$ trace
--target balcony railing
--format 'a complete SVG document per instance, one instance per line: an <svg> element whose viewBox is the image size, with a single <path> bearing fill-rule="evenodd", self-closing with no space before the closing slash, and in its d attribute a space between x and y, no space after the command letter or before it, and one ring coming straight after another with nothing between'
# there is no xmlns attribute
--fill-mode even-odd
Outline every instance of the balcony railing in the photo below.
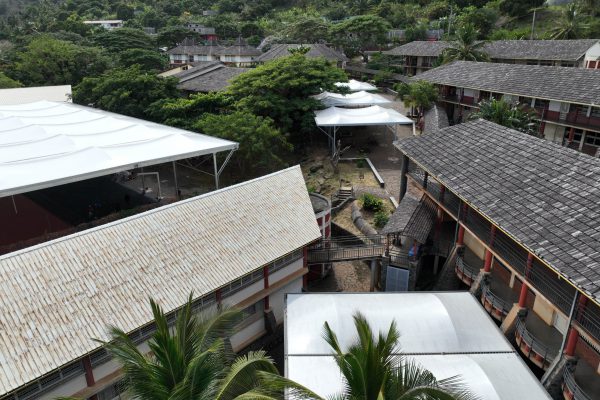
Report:
<svg viewBox="0 0 600 400"><path fill-rule="evenodd" d="M525 320L521 319L518 319L516 329L516 341L522 353L527 357L535 364L541 368L547 369L557 355L557 351L549 347L531 333L527 328Z"/></svg>
<svg viewBox="0 0 600 400"><path fill-rule="evenodd" d="M479 269L472 266L465 262L463 255L457 255L456 262L455 270L459 278L466 284L470 286L479 274Z"/></svg>
<svg viewBox="0 0 600 400"><path fill-rule="evenodd" d="M591 397L580 388L575 379L574 373L568 367L564 369L563 380L563 397L567 400L593 400L593 398Z"/></svg>
<svg viewBox="0 0 600 400"><path fill-rule="evenodd" d="M580 327L586 331L592 336L596 339L600 341L600 307L599 307L592 303L590 303L583 309L576 310L575 315L575 319Z"/></svg>
<svg viewBox="0 0 600 400"><path fill-rule="evenodd" d="M512 302L503 299L494 293L491 289L489 284L483 283L482 288L481 301L487 311L496 319L502 321L506 316L512 307Z"/></svg>

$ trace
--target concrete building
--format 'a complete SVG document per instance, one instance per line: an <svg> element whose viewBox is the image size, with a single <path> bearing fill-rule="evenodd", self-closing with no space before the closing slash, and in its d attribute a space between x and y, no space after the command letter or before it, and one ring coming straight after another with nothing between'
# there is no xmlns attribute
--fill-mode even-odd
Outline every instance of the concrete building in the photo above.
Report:
<svg viewBox="0 0 600 400"><path fill-rule="evenodd" d="M466 120L470 112L477 109L480 101L494 98L501 99L511 103L519 103L536 113L540 122L539 135L552 142L565 145L591 155L596 155L600 146L600 70L577 68L458 61L430 70L413 79L424 80L438 85L440 92L439 101L444 107L451 122L455 123Z"/></svg>
<svg viewBox="0 0 600 400"><path fill-rule="evenodd" d="M256 48L248 45L242 37L239 37L233 45L220 50L218 54L220 61L228 65L239 67L250 67L255 65L258 61L258 57L262 55L262 52Z"/></svg>
<svg viewBox="0 0 600 400"><path fill-rule="evenodd" d="M217 40L218 38L216 34L215 28L211 27L207 27L202 24L194 22L189 22L186 26L189 30L196 33L201 37L206 40Z"/></svg>
<svg viewBox="0 0 600 400"><path fill-rule="evenodd" d="M306 272L306 247L321 236L300 168L294 167L270 175L156 209L16 252L0 256L0 270L3 277L0 283L0 325L12 328L0 330L0 398L4 400L51 399L61 396L84 398L113 399L121 391L119 366L93 338L108 340L107 326L112 325L122 328L145 353L149 350L147 342L154 330L148 298L153 297L171 317L182 306L190 292L194 292L194 305L198 311L220 304L235 306L244 310L247 316L240 330L231 339L234 350L243 348L283 322L284 293L300 292Z"/></svg>
<svg viewBox="0 0 600 400"><path fill-rule="evenodd" d="M174 66L196 62L219 61L219 52L224 49L223 47L213 40L209 41L205 44L196 44L195 40L191 38L186 38L181 44L167 51L171 65Z"/></svg>
<svg viewBox="0 0 600 400"><path fill-rule="evenodd" d="M562 385L565 399L592 399L600 392L600 203L596 200L600 194L600 160L561 146L482 120L478 120L441 129L436 133L405 139L395 143L402 156L402 168L400 198L405 196L408 180L429 201L437 207L436 231L445 227L455 232L450 255L442 269L439 282L462 281L481 302L490 315L501 323L501 328L524 356L545 373L541 381L548 387Z"/></svg>
<svg viewBox="0 0 600 400"><path fill-rule="evenodd" d="M588 68L596 69L600 68L600 43L598 39L580 39L576 40L501 40L488 42L480 49L488 54L492 62L516 64ZM420 74L434 67L442 53L453 44L449 41L414 41L387 51L383 54L397 57L404 68L404 74L412 76Z"/></svg>
<svg viewBox="0 0 600 400"><path fill-rule="evenodd" d="M121 28L125 25L123 20L86 20L88 21L83 21L84 24L94 26L99 26L105 29L110 30Z"/></svg>

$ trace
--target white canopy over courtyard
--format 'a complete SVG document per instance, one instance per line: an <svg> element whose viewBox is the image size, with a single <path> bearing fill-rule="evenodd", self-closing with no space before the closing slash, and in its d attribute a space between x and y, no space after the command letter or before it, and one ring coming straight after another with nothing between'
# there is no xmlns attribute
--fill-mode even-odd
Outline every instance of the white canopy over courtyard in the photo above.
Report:
<svg viewBox="0 0 600 400"><path fill-rule="evenodd" d="M336 86L341 87L347 87L351 92L364 91L372 91L377 90L377 87L371 84L352 79L347 82L339 82L335 83Z"/></svg>
<svg viewBox="0 0 600 400"><path fill-rule="evenodd" d="M238 148L237 143L113 113L69 103L41 101L19 105L0 106L0 197L18 194L146 166L199 156L229 151L229 155L220 170L215 167L215 178L218 186L218 176L234 150Z"/></svg>
<svg viewBox="0 0 600 400"><path fill-rule="evenodd" d="M337 106L367 106L392 103L393 102L380 95L362 91L356 92L344 95L338 93L326 92L313 96L312 97L322 102L326 107Z"/></svg>
<svg viewBox="0 0 600 400"><path fill-rule="evenodd" d="M408 358L428 369L439 379L459 375L477 397L486 400L511 400L515 399L550 400L550 396L474 297L468 292L408 292L404 293L333 293L287 294L284 327L285 352L284 356L286 376L323 397L330 397L343 391L345 384L331 348L323 338L323 327L326 321L335 333L344 352L357 338L352 316L357 312L363 314L374 332L387 332L392 321L396 322L400 335L398 355L409 354Z"/></svg>
<svg viewBox="0 0 600 400"><path fill-rule="evenodd" d="M386 108L375 105L370 107L358 108L346 108L332 107L322 110L315 111L315 121L318 128L326 134L333 143L332 149L334 154L337 146L336 139L337 130L341 127L362 126L375 126L379 125L386 126L397 134L397 125L412 125L413 135L416 135L415 122L411 119L390 108ZM327 130L322 128L328 128Z"/></svg>

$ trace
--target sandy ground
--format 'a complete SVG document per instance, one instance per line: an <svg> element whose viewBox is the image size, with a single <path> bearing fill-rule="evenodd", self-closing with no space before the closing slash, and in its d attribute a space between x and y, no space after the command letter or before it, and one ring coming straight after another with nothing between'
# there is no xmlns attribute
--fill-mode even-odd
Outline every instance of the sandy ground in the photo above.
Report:
<svg viewBox="0 0 600 400"><path fill-rule="evenodd" d="M334 263L332 270L328 276L321 280L309 283L309 292L368 292L370 288L370 270L366 263L357 261L345 262Z"/></svg>

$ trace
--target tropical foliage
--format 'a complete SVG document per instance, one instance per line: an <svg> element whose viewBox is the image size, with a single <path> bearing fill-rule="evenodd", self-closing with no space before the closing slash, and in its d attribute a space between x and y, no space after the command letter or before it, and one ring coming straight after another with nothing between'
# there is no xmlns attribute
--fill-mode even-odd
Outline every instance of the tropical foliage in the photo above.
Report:
<svg viewBox="0 0 600 400"><path fill-rule="evenodd" d="M479 110L470 115L468 119L476 119L480 118L488 120L503 126L523 132L532 135L539 135L539 126L534 112L527 110L522 106L517 104L511 104L505 101L493 99L479 103Z"/></svg>
<svg viewBox="0 0 600 400"><path fill-rule="evenodd" d="M344 381L343 390L335 399L386 400L463 400L476 398L468 389L467 385L457 376L439 380L430 372L411 359L400 352L399 345L400 335L395 322L392 322L387 332L375 334L364 316L357 312L353 317L357 335L356 341L347 349L342 349L336 333L325 323L323 337L330 346ZM275 389L287 388L292 399L323 399L321 396L296 383L270 373L260 373L265 386Z"/></svg>
<svg viewBox="0 0 600 400"><path fill-rule="evenodd" d="M409 84L404 83L400 83L395 86L395 89L398 93L397 97L404 102L405 107L409 107L417 110L420 115L424 110L429 108L438 98L438 89L434 84L424 81L416 81Z"/></svg>
<svg viewBox="0 0 600 400"><path fill-rule="evenodd" d="M473 24L468 23L463 25L457 30L455 40L451 42L451 46L443 52L443 62L446 63L459 60L472 61L489 61L489 56L481 50L485 43L486 42L478 40L478 33Z"/></svg>
<svg viewBox="0 0 600 400"><path fill-rule="evenodd" d="M257 398L260 388L258 372L277 374L277 370L269 357L262 351L248 353L246 356L236 357L229 349L228 339L244 316L239 311L228 309L194 316L191 295L182 309L178 311L174 328L169 327L167 315L154 300L150 301L156 329L149 341L149 346L152 355L143 354L123 330L116 327L110 327L110 340L103 343L105 347L122 366L127 389L130 395L139 400L193 400L206 399L225 400Z"/></svg>
<svg viewBox="0 0 600 400"><path fill-rule="evenodd" d="M585 17L578 4L574 3L569 5L563 12L560 18L557 22L555 28L551 30L551 39L574 39L582 37L584 32L588 27Z"/></svg>

